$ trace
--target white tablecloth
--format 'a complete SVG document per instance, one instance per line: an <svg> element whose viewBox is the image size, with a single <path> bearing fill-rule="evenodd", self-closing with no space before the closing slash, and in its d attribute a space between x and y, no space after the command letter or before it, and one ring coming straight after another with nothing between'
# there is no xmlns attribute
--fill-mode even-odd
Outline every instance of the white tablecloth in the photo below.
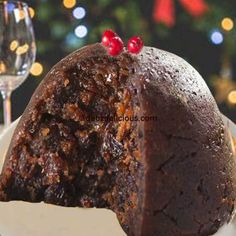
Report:
<svg viewBox="0 0 236 236"><path fill-rule="evenodd" d="M2 133L3 129L3 125L0 125L0 135Z"/></svg>

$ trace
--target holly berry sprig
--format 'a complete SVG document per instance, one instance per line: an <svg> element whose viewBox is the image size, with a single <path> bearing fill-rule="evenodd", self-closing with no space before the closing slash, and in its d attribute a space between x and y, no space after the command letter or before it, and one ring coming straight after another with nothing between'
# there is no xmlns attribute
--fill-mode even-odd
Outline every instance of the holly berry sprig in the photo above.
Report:
<svg viewBox="0 0 236 236"><path fill-rule="evenodd" d="M121 38L114 32L112 30L108 29L103 33L102 40L102 44L109 49L108 50L108 51L111 56L116 56L120 54L123 50L124 48L124 44ZM127 47L129 52L135 54L139 54L142 49L144 45L142 40L141 37L137 36L134 36L129 39Z"/></svg>

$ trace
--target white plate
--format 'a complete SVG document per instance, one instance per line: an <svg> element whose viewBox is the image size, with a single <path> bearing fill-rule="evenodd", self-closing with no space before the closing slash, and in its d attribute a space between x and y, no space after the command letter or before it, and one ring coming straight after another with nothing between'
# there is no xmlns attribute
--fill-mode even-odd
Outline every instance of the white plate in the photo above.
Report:
<svg viewBox="0 0 236 236"><path fill-rule="evenodd" d="M114 213L109 210L99 209L66 208L47 205L42 203L38 204L33 204L21 202L11 202L9 203L0 203L0 236L57 236L125 236L118 222ZM18 121L16 121L5 131L4 131L0 137L0 170L3 163L3 158L7 150L12 135ZM216 234L214 236L236 236L236 222L234 222L224 227ZM234 124L226 118L227 124L236 137L236 129Z"/></svg>
<svg viewBox="0 0 236 236"><path fill-rule="evenodd" d="M116 218L116 215L111 211L103 209L93 209L71 208L66 208L49 205L41 203L35 204L20 202L12 202L8 203L0 203L0 236L74 236L125 236L125 234L122 230ZM3 132L0 138L0 170L2 165L4 156L7 150L11 138L17 122L12 124L10 128Z"/></svg>

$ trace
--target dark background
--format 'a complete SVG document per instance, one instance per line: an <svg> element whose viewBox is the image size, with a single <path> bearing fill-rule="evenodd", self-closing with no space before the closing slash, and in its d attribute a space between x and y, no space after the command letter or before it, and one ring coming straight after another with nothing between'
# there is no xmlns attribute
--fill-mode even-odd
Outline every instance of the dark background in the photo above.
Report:
<svg viewBox="0 0 236 236"><path fill-rule="evenodd" d="M111 28L117 32L125 40L134 35L139 35L143 37L145 44L160 48L174 53L184 58L197 69L206 81L214 95L217 99L221 111L236 122L236 111L234 102L228 100L228 95L232 90L236 89L235 83L236 79L235 67L236 65L234 44L236 39L236 32L235 27L229 32L224 31L221 26L221 20L225 17L229 17L234 21L236 14L236 0L206 0L209 9L206 14L196 18L187 12L178 0L173 0L174 4L176 19L175 25L171 27L157 21L153 18L154 6L155 1L147 0L83 0L77 1L75 7L68 9L63 5L63 1L59 0L40 0L36 1L25 1L36 11L33 20L37 42L37 61L43 65L43 73L39 76L30 76L24 84L18 89L13 94L12 100L13 104L13 115L14 119L21 115L33 92L41 80L54 64L70 52L86 44L100 41L102 33L106 28ZM219 45L214 45L210 38L211 33L213 29L218 29L224 35L224 42ZM81 24L86 26L88 30L87 36L81 39L74 36L74 29ZM74 18L72 12L77 6L82 7L86 10L86 16L79 20ZM231 70L232 76L220 76L222 69Z"/></svg>

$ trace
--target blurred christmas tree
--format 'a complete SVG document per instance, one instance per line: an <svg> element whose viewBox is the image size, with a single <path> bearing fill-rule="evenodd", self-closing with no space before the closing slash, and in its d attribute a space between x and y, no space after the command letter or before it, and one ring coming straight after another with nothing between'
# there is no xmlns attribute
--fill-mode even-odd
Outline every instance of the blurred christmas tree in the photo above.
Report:
<svg viewBox="0 0 236 236"><path fill-rule="evenodd" d="M236 85L234 79L233 62L236 52L235 46L236 34L236 29L234 26L234 19L236 16L236 4L235 0L229 0L225 1L217 0L156 0L152 1L140 0L82 0L78 1L74 0L33 0L27 1L31 8L31 14L33 18L37 42L37 63L33 66L30 79L16 92L13 98L14 117L18 116L29 99L34 89L43 77L56 62L70 52L81 47L86 44L100 41L102 32L108 28L112 28L121 35L124 40L134 35L142 35L146 45L150 45L173 52L185 58L199 70L210 86L224 113L236 121L236 112L233 105L236 104ZM22 96L26 90L28 95ZM32 79L35 77L39 79Z"/></svg>

